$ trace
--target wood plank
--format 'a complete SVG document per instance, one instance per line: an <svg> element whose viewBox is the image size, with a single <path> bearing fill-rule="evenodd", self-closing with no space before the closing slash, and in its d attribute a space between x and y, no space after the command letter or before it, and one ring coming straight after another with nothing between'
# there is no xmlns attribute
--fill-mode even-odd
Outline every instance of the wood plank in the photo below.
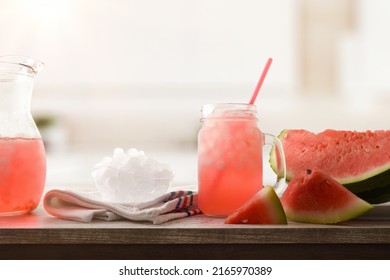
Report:
<svg viewBox="0 0 390 280"><path fill-rule="evenodd" d="M362 244L360 243L390 244L390 229L372 229L366 228L356 229L338 228L340 229L292 228L287 227L285 228L263 228L259 227L253 228L219 229L198 229L194 228L182 229L164 229L126 228L106 229L102 228L34 229L4 229L0 230L0 244L296 244L311 244L315 243L340 244Z"/></svg>
<svg viewBox="0 0 390 280"><path fill-rule="evenodd" d="M286 225L223 225L223 219L213 218L200 215L174 221L161 225L155 225L146 222L142 223L126 221L109 222L97 221L90 223L82 223L58 219L48 216L41 208L33 214L15 217L0 217L0 244L322 244L390 244L390 221L372 221L354 220L335 225L321 225L290 223Z"/></svg>
<svg viewBox="0 0 390 280"><path fill-rule="evenodd" d="M0 217L0 259L157 259L346 259L390 259L390 221L375 221L353 220L335 225L320 225L293 223L286 225L224 225L222 219L212 218L200 215L169 222L162 225L154 225L148 222L139 222L121 221L111 222L95 221L91 223L82 223L58 219L48 216L41 207L28 216Z"/></svg>
<svg viewBox="0 0 390 280"><path fill-rule="evenodd" d="M0 259L18 259L45 260L49 259L68 260L76 259L103 260L140 260L144 259L153 260L162 260L166 259L173 260L179 259L188 260L214 260L218 259L229 260L251 259L258 260L305 260L309 259L316 260L330 259L335 260L344 259L365 260L390 259L390 245L370 244L259 244L197 244L199 245L181 244L174 245L168 244L124 244L88 244L74 245L55 244L45 245L29 244L27 245L0 245Z"/></svg>

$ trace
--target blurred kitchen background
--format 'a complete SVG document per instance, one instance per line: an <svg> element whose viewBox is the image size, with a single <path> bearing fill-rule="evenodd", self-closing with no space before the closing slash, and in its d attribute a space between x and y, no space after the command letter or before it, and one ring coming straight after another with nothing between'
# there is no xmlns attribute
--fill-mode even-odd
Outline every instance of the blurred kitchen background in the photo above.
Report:
<svg viewBox="0 0 390 280"><path fill-rule="evenodd" d="M228 102L248 102L266 60L271 56L274 60L257 101L261 130L276 134L285 128L302 128L318 131L328 128L358 130L390 129L390 0L200 0L196 1L182 0L0 0L0 54L16 54L27 55L45 62L45 68L36 78L31 110L39 126L47 148L48 166L47 188L60 187L85 187L94 185L90 174L94 164L103 157L110 155L115 147L138 148L160 161L170 164L176 173L175 184L196 184L196 139L199 128L200 106L205 103Z"/></svg>

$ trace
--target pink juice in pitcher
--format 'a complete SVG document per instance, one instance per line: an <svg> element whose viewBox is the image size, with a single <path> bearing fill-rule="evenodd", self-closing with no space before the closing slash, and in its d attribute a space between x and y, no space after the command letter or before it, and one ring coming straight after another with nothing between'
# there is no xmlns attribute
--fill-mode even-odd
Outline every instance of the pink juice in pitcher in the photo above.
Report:
<svg viewBox="0 0 390 280"><path fill-rule="evenodd" d="M203 124L198 136L198 174L199 196L199 206L203 213L213 216L227 216L244 203L258 191L262 186L262 158L263 136L257 125L257 119L254 112L250 110L250 106L239 104L238 106L243 108L230 111L225 108L214 108L212 113L208 115L206 107L202 111L204 116L202 120Z"/></svg>
<svg viewBox="0 0 390 280"><path fill-rule="evenodd" d="M27 138L0 138L0 216L28 213L38 205L42 194L45 183L46 171L46 163L44 146L41 139Z"/></svg>

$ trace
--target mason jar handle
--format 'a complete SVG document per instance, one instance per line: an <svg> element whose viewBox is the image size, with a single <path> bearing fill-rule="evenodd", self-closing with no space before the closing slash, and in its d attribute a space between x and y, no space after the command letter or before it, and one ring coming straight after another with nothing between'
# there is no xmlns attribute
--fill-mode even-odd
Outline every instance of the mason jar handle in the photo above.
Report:
<svg viewBox="0 0 390 280"><path fill-rule="evenodd" d="M277 180L274 186L275 191L280 198L287 187L286 180L286 164L284 152L282 144L280 140L276 136L267 133L263 133L264 145L271 145L272 147L270 162L273 166L274 170L277 175Z"/></svg>

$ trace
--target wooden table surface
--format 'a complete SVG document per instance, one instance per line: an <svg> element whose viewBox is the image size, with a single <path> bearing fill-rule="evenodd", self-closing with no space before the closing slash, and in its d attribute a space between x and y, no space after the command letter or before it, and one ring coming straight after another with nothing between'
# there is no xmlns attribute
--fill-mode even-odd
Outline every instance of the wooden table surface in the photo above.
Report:
<svg viewBox="0 0 390 280"><path fill-rule="evenodd" d="M335 225L322 225L291 223L287 225L224 225L223 220L200 215L168 222L162 225L154 225L148 222L117 221L113 222L95 221L91 223L85 223L63 220L52 217L40 207L30 215L0 218L0 259L390 259L390 221L353 220Z"/></svg>

